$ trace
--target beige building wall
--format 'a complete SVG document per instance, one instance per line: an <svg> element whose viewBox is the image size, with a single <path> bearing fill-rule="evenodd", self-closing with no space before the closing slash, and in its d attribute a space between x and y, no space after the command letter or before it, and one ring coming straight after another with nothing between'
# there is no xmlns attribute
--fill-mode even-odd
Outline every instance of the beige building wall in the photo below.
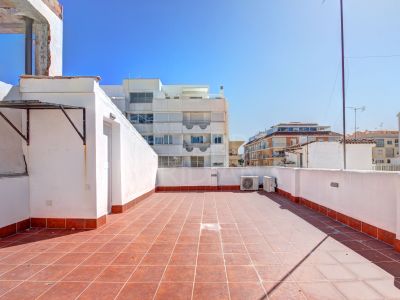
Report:
<svg viewBox="0 0 400 300"><path fill-rule="evenodd" d="M376 145L372 149L372 163L376 165L387 164L392 164L396 159L399 155L399 131L393 131L384 130L380 131L371 131L357 132L357 139L371 139L375 141ZM352 138L356 138L354 134L348 137Z"/></svg>
<svg viewBox="0 0 400 300"><path fill-rule="evenodd" d="M244 144L244 141L229 141L229 167L235 167L242 166L243 163L242 158L242 157L239 152L239 148Z"/></svg>

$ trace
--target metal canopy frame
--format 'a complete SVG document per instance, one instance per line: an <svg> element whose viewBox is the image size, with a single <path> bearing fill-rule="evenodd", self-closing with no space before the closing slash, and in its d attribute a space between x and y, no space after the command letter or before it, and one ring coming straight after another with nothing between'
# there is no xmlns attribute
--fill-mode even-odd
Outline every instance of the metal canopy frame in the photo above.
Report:
<svg viewBox="0 0 400 300"><path fill-rule="evenodd" d="M14 101L0 101L0 108L17 109L26 110L26 132L24 135L0 110L0 115L25 141L29 146L30 142L30 110L55 110L53 109L61 110L69 122L82 140L84 145L86 145L86 108L82 107L53 103L43 102L36 100L16 100ZM82 110L82 114L83 128L81 133L77 127L68 114L66 110Z"/></svg>

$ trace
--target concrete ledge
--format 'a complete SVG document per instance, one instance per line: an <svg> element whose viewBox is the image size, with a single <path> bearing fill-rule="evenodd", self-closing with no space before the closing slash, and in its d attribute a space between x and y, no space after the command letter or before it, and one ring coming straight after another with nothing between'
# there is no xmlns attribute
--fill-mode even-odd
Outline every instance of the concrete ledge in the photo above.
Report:
<svg viewBox="0 0 400 300"><path fill-rule="evenodd" d="M100 227L106 224L106 215L103 216L96 219L87 219L65 218L31 218L31 228L41 228L64 229L95 229Z"/></svg>
<svg viewBox="0 0 400 300"><path fill-rule="evenodd" d="M18 232L23 231L31 227L30 224L30 219L26 219L26 220L19 221L19 222L8 225L1 228L0 229L0 238L3 238L17 233Z"/></svg>
<svg viewBox="0 0 400 300"><path fill-rule="evenodd" d="M112 207L111 212L114 214L118 213L122 213L128 210L139 203L147 198L152 195L155 191L155 189L152 189L152 190L130 201L129 202L122 205L112 205Z"/></svg>
<svg viewBox="0 0 400 300"><path fill-rule="evenodd" d="M357 231L364 233L374 238L391 245L400 253L400 240L397 240L395 233L390 232L346 215L334 210L318 204L314 202L304 198L300 197L296 197L289 193L281 189L277 188L276 191L278 194L288 199L293 202L307 207L313 210L330 218L346 225L352 228Z"/></svg>
<svg viewBox="0 0 400 300"><path fill-rule="evenodd" d="M223 186L161 186L156 188L156 192L172 192L191 191L240 191L240 186L238 185L225 185Z"/></svg>

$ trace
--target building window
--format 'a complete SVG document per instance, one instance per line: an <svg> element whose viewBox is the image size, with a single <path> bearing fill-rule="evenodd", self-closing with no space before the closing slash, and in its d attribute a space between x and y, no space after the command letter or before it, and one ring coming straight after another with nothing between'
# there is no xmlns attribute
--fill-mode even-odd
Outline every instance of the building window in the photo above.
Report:
<svg viewBox="0 0 400 300"><path fill-rule="evenodd" d="M149 124L153 123L153 114L132 114L128 117L130 117L130 121L134 124Z"/></svg>
<svg viewBox="0 0 400 300"><path fill-rule="evenodd" d="M152 103L153 99L153 93L151 92L132 92L134 93L130 93L130 103L134 104L135 103Z"/></svg>
<svg viewBox="0 0 400 300"><path fill-rule="evenodd" d="M261 144L261 149L266 149L267 148L267 144L266 141L262 141Z"/></svg>
<svg viewBox="0 0 400 300"><path fill-rule="evenodd" d="M160 168L169 168L182 167L183 165L183 161L182 157L178 156L159 156L158 159L158 163Z"/></svg>
<svg viewBox="0 0 400 300"><path fill-rule="evenodd" d="M202 156L192 156L190 157L191 161L191 167L204 167L204 157Z"/></svg>
<svg viewBox="0 0 400 300"><path fill-rule="evenodd" d="M200 144L204 143L204 141L203 136L191 136L191 143L194 144Z"/></svg>
<svg viewBox="0 0 400 300"><path fill-rule="evenodd" d="M387 143L387 145L393 145L393 141L392 140L388 140Z"/></svg>
<svg viewBox="0 0 400 300"><path fill-rule="evenodd" d="M149 145L154 145L154 137L151 135L144 135L143 137L147 142Z"/></svg>
<svg viewBox="0 0 400 300"><path fill-rule="evenodd" d="M376 147L384 147L384 139L377 139L375 140L376 144Z"/></svg>
<svg viewBox="0 0 400 300"><path fill-rule="evenodd" d="M213 138L213 139L214 144L221 144L223 143L223 139L222 135L215 135Z"/></svg>
<svg viewBox="0 0 400 300"><path fill-rule="evenodd" d="M172 144L173 138L172 140L172 135L165 135L163 136L156 136L155 139L155 144L159 144L160 145L165 144L163 145L168 144Z"/></svg>

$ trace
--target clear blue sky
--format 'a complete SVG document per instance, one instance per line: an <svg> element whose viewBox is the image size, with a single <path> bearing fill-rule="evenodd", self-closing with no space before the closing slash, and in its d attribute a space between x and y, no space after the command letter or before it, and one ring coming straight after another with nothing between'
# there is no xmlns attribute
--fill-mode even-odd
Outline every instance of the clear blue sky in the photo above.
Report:
<svg viewBox="0 0 400 300"><path fill-rule="evenodd" d="M339 62L340 54L339 0L279 0L148 0L144 1L134 0L60 0L64 6L64 75L101 75L103 84L119 84L125 77L160 77L164 83L178 83L209 84L215 93L223 84L230 103L230 137L247 139L251 135L278 122L293 121L313 121L332 126L334 130L341 131L341 106ZM345 0L346 55L351 58L347 59L348 82L348 106L367 105L367 110L359 115L359 126L361 130L380 128L397 129L396 115L400 110L400 0ZM23 72L23 37L1 35L0 40L0 80L16 83L17 75ZM353 130L353 114L348 110L349 131ZM396 55L391 57L365 57Z"/></svg>

